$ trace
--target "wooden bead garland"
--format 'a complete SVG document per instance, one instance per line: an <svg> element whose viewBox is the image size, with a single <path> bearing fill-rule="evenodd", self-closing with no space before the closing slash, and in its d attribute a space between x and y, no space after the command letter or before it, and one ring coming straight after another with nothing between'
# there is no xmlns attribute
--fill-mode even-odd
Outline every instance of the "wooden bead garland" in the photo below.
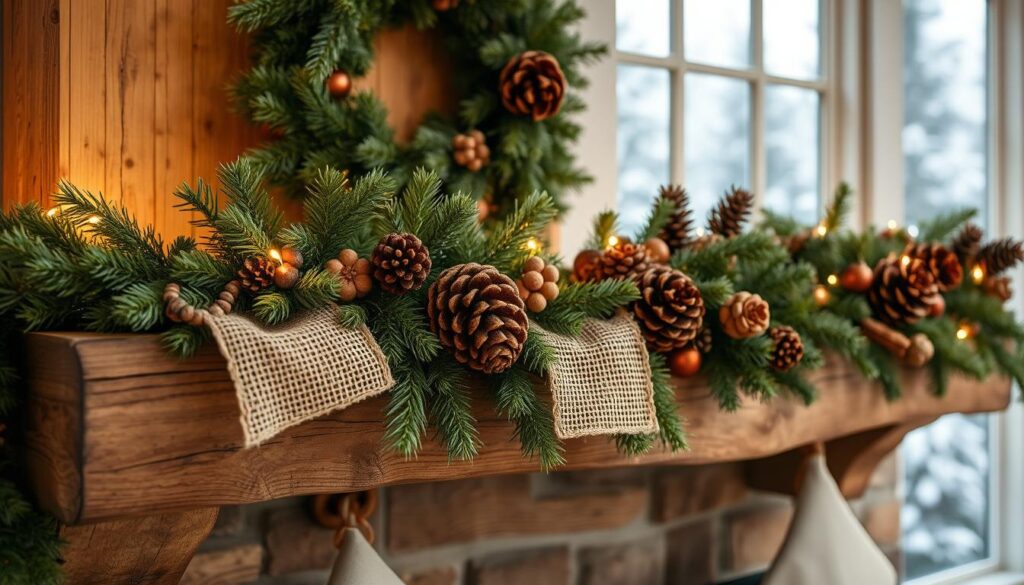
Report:
<svg viewBox="0 0 1024 585"><path fill-rule="evenodd" d="M180 297L180 285L176 283L168 283L165 287L163 297L165 304L165 314L171 322L184 323L197 327L203 326L211 315L216 316L222 316L230 313L238 296L241 292L242 286L240 282L235 279L226 284L215 300L206 308L196 308Z"/></svg>
<svg viewBox="0 0 1024 585"><path fill-rule="evenodd" d="M546 264L544 260L537 256L531 256L523 265L523 274L516 282L520 297L524 300L527 307L531 312L537 313L541 312L547 307L547 303L556 299L560 293L557 283L559 276L559 270L552 264Z"/></svg>

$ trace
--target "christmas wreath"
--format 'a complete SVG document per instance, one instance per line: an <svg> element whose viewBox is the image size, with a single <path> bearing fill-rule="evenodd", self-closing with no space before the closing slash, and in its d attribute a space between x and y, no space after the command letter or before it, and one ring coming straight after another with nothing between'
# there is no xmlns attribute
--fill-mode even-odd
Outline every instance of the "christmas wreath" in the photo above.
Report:
<svg viewBox="0 0 1024 585"><path fill-rule="evenodd" d="M564 193L591 180L576 164L571 149L581 129L570 118L585 108L575 91L587 85L580 66L604 54L603 44L583 42L573 30L584 14L573 0L415 0L407 2L368 0L245 0L230 8L229 19L241 31L254 33L254 66L232 88L238 107L251 121L269 127L274 138L247 154L272 182L302 196L323 165L345 170L357 177L381 167L401 186L405 184L419 165L434 170L448 191L468 193L503 214L514 209L514 201L540 189L548 192L558 210L564 209ZM438 31L450 51L455 88L461 97L456 120L429 114L407 144L397 144L383 105L371 92L353 91L353 79L365 75L373 60L373 38L383 27L409 24Z"/></svg>

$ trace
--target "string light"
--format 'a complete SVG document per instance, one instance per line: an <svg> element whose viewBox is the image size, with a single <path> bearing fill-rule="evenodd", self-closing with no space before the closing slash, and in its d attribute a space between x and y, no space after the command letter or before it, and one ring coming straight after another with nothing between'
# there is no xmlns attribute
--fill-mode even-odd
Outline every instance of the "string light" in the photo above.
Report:
<svg viewBox="0 0 1024 585"><path fill-rule="evenodd" d="M834 274L829 274L826 279L827 283L831 286L836 286L839 280L838 275Z"/></svg>
<svg viewBox="0 0 1024 585"><path fill-rule="evenodd" d="M282 259L280 252L276 249L270 249L269 252L270 257L274 259L276 261L281 263Z"/></svg>
<svg viewBox="0 0 1024 585"><path fill-rule="evenodd" d="M906 267L907 266L911 263L911 257L908 255L902 255L900 258L900 262L902 266Z"/></svg>
<svg viewBox="0 0 1024 585"><path fill-rule="evenodd" d="M616 246L619 242L620 241L619 237L615 235L612 235L608 237L607 242L607 246L605 247L610 248Z"/></svg>
<svg viewBox="0 0 1024 585"><path fill-rule="evenodd" d="M52 218L56 216L59 210L59 207L55 206L49 209L45 212L45 216L49 218Z"/></svg>
<svg viewBox="0 0 1024 585"><path fill-rule="evenodd" d="M899 225L897 221L893 219L891 219L887 222L887 226L889 230L895 230L897 229Z"/></svg>
<svg viewBox="0 0 1024 585"><path fill-rule="evenodd" d="M705 228L701 227L698 227L695 232L697 237L702 237L706 234Z"/></svg>
<svg viewBox="0 0 1024 585"><path fill-rule="evenodd" d="M968 339L970 335L969 329L964 325L960 325L956 332L956 339L963 341Z"/></svg>
<svg viewBox="0 0 1024 585"><path fill-rule="evenodd" d="M979 264L975 264L971 270L971 278L975 284L981 284L985 278L985 271L983 267Z"/></svg>
<svg viewBox="0 0 1024 585"><path fill-rule="evenodd" d="M908 235L912 238L916 238L919 234L919 230L917 226L915 225L909 225L906 230Z"/></svg>
<svg viewBox="0 0 1024 585"><path fill-rule="evenodd" d="M816 301L818 305L823 306L829 302L830 298L830 293L826 287L820 284L815 286L813 293L814 300Z"/></svg>
<svg viewBox="0 0 1024 585"><path fill-rule="evenodd" d="M87 220L87 224L88 223L92 225L96 225L100 223L101 219L99 216L93 215L94 216L90 216Z"/></svg>
<svg viewBox="0 0 1024 585"><path fill-rule="evenodd" d="M828 228L822 223L816 227L815 231L818 236L822 238L826 236L828 232Z"/></svg>
<svg viewBox="0 0 1024 585"><path fill-rule="evenodd" d="M527 240L525 245L526 249L530 252L531 255L536 254L540 249L540 245L539 241L535 238L531 238Z"/></svg>

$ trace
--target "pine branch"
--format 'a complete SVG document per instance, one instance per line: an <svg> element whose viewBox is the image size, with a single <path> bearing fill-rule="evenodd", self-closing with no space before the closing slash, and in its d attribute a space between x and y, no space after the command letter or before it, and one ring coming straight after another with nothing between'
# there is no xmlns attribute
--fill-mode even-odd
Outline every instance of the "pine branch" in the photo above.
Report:
<svg viewBox="0 0 1024 585"><path fill-rule="evenodd" d="M613 211L607 210L598 214L594 221L593 228L590 236L585 245L586 249L602 250L606 247L610 237L617 232L618 214Z"/></svg>
<svg viewBox="0 0 1024 585"><path fill-rule="evenodd" d="M944 241L951 237L954 232L977 214L976 210L970 209L961 209L941 214L929 221L923 223L920 227L920 241L927 242L935 242Z"/></svg>
<svg viewBox="0 0 1024 585"><path fill-rule="evenodd" d="M516 424L515 436L520 440L523 454L528 457L538 456L543 470L549 470L564 463L563 448L555 436L550 410L541 403L535 393L526 372L517 367L513 368L500 376L497 388L497 404L500 411Z"/></svg>
<svg viewBox="0 0 1024 585"><path fill-rule="evenodd" d="M424 398L429 390L428 382L418 364L395 360L389 354L389 361L396 384L390 389L390 401L385 412L387 428L384 439L397 452L406 457L412 457L418 452L427 423L427 416Z"/></svg>
<svg viewBox="0 0 1024 585"><path fill-rule="evenodd" d="M670 375L663 356L652 352L649 357L652 374L653 395L656 415L659 425L659 432L662 443L670 448L673 452L688 449L687 441L680 418Z"/></svg>
<svg viewBox="0 0 1024 585"><path fill-rule="evenodd" d="M463 369L449 359L435 360L430 366L428 382L433 390L433 399L431 403L431 418L441 441L447 448L450 459L470 460L475 457L481 444L479 433L476 427L476 421L471 412L469 391Z"/></svg>
<svg viewBox="0 0 1024 585"><path fill-rule="evenodd" d="M825 217L821 224L827 231L826 233L834 232L844 225L852 206L853 198L853 190L847 183L843 182L838 185L828 208L827 206Z"/></svg>
<svg viewBox="0 0 1024 585"><path fill-rule="evenodd" d="M659 235L676 212L676 203L670 199L659 197L655 202L648 215L644 225L637 233L634 240L641 243Z"/></svg>

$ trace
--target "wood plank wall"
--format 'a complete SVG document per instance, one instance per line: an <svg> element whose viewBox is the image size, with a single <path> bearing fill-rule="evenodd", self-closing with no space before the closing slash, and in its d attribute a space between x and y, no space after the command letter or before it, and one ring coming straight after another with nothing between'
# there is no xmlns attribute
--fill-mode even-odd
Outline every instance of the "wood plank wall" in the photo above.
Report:
<svg viewBox="0 0 1024 585"><path fill-rule="evenodd" d="M200 177L213 180L218 164L231 160L261 139L259 131L231 111L226 85L246 67L248 51L245 40L226 23L226 10L233 0L4 0L2 12L2 176L0 195L4 208L34 200L46 207L58 177L65 177L81 187L123 202L142 223L153 223L168 241L178 234L192 234L188 216L172 208L172 191L182 182ZM390 109L390 118L399 136L407 139L426 110L452 111L453 95L447 80L444 54L436 37L409 29L383 32L377 40L378 57L374 69L355 86L375 91ZM293 218L299 213L296 204L282 201Z"/></svg>

